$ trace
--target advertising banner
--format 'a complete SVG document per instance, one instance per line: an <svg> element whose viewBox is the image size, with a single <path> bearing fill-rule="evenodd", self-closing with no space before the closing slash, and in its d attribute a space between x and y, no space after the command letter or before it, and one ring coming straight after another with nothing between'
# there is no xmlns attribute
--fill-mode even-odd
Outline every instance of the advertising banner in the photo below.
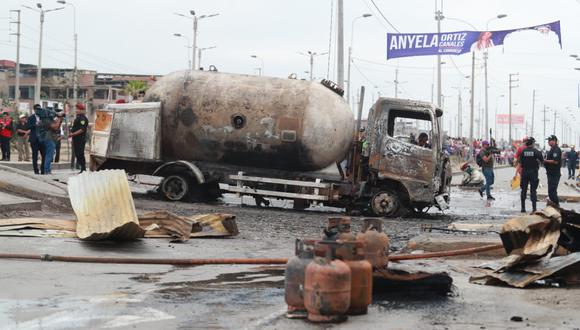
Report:
<svg viewBox="0 0 580 330"><path fill-rule="evenodd" d="M434 33L387 33L387 59L416 56L437 55L458 55L474 51L479 51L494 46L503 45L506 37L513 33L523 31L534 30L544 34L556 33L560 47L562 47L560 25L560 20L555 22L539 25L516 29L493 31L465 31Z"/></svg>
<svg viewBox="0 0 580 330"><path fill-rule="evenodd" d="M525 125L525 115L523 114L512 114L512 125L521 125L521 126ZM507 114L498 114L496 120L497 124L500 125L509 125L509 115Z"/></svg>

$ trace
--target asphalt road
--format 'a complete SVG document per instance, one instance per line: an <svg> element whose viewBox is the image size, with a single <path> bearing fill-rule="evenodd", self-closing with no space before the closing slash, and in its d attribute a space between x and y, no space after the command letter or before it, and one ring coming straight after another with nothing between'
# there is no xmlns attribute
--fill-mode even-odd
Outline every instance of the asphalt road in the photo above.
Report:
<svg viewBox="0 0 580 330"><path fill-rule="evenodd" d="M289 320L284 317L283 268L248 266L204 266L190 267L88 264L10 260L0 260L0 329L93 329L97 328L148 329L264 328L271 329L322 328L299 320ZM470 268L483 260L449 260L438 259L402 263L406 266L426 271L448 271L454 280L454 293L444 298L423 293L393 292L374 297L368 315L353 317L337 327L346 329L377 328L408 329L503 329L507 328L580 329L580 317L577 312L580 296L577 288L538 287L529 289L483 286L468 283ZM294 239L298 237L318 237L326 220L335 210L319 209L301 212L283 209L266 209L228 204L198 204L172 203L144 198L135 200L138 211L165 209L184 215L213 212L236 213L240 236L227 239L200 239L181 244L174 244L162 239L150 239L126 243L87 243L72 239L44 238L14 238L0 237L2 252L98 256L195 258L214 257L286 257L292 255ZM419 235L422 223L440 226L456 221L501 223L519 212L519 192L508 189L513 169L498 170L494 194L498 200L490 204L473 191L453 187L451 209L444 213L433 211L421 218L385 219L384 223L391 240L393 253L401 250L409 238ZM358 232L362 219L354 218L354 230ZM523 322L510 321L511 316L522 316ZM576 204L564 205L572 209Z"/></svg>

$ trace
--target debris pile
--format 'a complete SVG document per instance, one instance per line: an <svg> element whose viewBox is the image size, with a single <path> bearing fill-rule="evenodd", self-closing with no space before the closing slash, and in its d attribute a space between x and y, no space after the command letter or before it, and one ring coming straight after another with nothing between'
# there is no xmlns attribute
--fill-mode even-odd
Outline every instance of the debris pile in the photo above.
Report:
<svg viewBox="0 0 580 330"><path fill-rule="evenodd" d="M479 284L490 285L506 284L518 288L524 288L541 280L545 283L578 284L578 270L580 270L580 231L580 214L558 208L554 206L548 206L545 210L512 219L505 223L501 230L500 237L508 256L500 260L483 264L477 267L479 274L471 277L470 282ZM565 248L564 255L553 257L558 252L558 246Z"/></svg>

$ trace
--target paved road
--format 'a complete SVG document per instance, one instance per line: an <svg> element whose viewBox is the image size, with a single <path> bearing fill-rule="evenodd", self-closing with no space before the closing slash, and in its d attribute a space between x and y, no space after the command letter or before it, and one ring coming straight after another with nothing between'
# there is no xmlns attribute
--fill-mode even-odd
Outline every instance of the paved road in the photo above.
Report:
<svg viewBox="0 0 580 330"><path fill-rule="evenodd" d="M17 329L63 329L128 328L151 329L263 328L274 329L320 328L302 321L292 321L284 318L283 271L280 267L225 266L174 267L166 266L81 264L28 261L0 260L0 328ZM516 289L474 285L467 282L469 266L478 265L482 260L433 260L404 263L410 267L430 271L447 271L453 276L455 287L454 294L448 297L436 297L423 294L393 293L375 297L367 315L351 318L339 328L457 329L544 328L571 329L580 328L580 317L577 312L580 296L577 288L548 288ZM165 208L181 214L224 212L236 214L241 235L230 239L202 239L176 245L165 240L145 240L127 243L84 243L75 239L25 238L0 238L1 252L13 252L100 256L162 257L183 258L226 257L283 257L291 255L294 237L318 237L326 219L331 213L321 211L299 212L280 209L264 209L231 205L170 203L140 198L135 201L139 211ZM443 214L434 210L423 218L389 219L384 222L393 243L393 249L401 249L409 238L419 233L421 224L443 225L453 221L500 223L517 214L519 209L519 193L509 189L510 169L498 170L497 185L494 192L498 200L490 205L474 191L452 189L452 208ZM523 316L524 322L510 322L512 316ZM353 220L357 231L362 219Z"/></svg>

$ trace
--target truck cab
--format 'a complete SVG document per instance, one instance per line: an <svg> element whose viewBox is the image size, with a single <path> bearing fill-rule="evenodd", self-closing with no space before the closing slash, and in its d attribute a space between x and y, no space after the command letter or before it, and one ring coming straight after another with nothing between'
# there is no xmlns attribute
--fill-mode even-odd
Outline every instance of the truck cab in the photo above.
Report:
<svg viewBox="0 0 580 330"><path fill-rule="evenodd" d="M367 145L363 149L361 158L363 162L361 180L364 186L364 198L368 200L370 211L377 216L396 216L409 210L422 211L432 206L445 209L449 200L449 188L452 174L449 159L442 147L443 137L439 121L444 112L430 103L392 98L380 98L369 111L368 126L364 132ZM418 140L421 135L426 142L421 145Z"/></svg>

